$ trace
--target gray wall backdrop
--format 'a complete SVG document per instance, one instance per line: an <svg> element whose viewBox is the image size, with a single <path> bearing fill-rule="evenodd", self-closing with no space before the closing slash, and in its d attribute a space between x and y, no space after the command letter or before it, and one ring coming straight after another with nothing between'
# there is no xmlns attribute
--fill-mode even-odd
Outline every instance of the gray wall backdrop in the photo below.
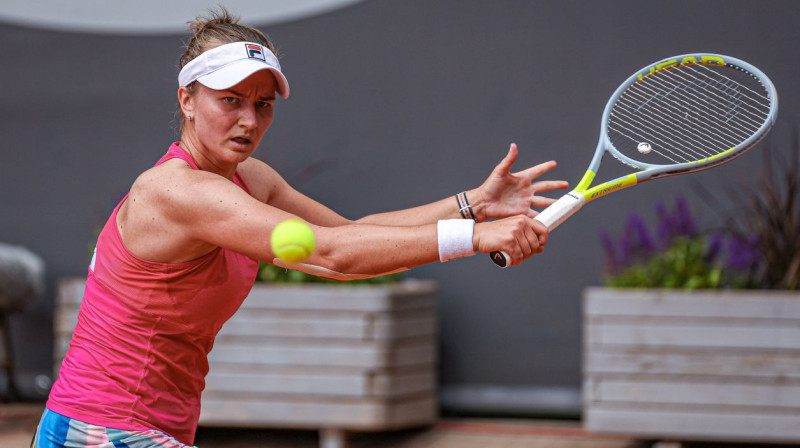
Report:
<svg viewBox="0 0 800 448"><path fill-rule="evenodd" d="M279 47L293 97L278 104L277 117L256 155L274 166L297 188L349 217L422 204L480 184L514 141L521 147L519 169L553 158L561 165L550 177L578 181L596 143L600 114L609 95L630 73L660 58L697 50L732 55L757 65L773 79L781 95L781 117L771 140L784 146L796 124L800 59L800 2L789 0L617 1L431 1L371 0L317 17L264 27ZM59 277L85 275L92 235L140 172L152 165L175 138L176 66L185 35L139 36L85 34L43 30L0 24L1 61L0 139L0 241L26 246L43 257L47 264L48 293L12 321L20 371L18 382L30 399L44 396L32 387L34 375L51 373L53 287ZM578 409L581 372L581 289L601 282L602 255L596 232L601 228L618 229L629 209L651 214L653 199L686 195L700 213L710 215L687 180L670 179L616 194L590 206L555 232L545 253L514 269L499 270L484 256L416 269L411 275L440 281L441 381L447 396L444 404L457 408L478 404L493 392L523 399L523 407ZM761 158L752 154L724 169L698 175L697 181L730 186Z"/></svg>

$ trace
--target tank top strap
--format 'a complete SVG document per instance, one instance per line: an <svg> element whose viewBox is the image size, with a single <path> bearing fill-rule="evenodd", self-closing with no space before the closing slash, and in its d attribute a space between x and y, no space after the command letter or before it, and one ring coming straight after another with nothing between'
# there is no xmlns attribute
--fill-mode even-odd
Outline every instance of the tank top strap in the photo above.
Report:
<svg viewBox="0 0 800 448"><path fill-rule="evenodd" d="M179 146L179 142L173 142L166 154L159 159L155 165L159 165L173 158L178 158L185 161L195 170L199 170L199 167L189 153L183 148ZM233 182L250 195L252 195L250 190L241 175L240 175L238 171L234 174Z"/></svg>
<svg viewBox="0 0 800 448"><path fill-rule="evenodd" d="M198 170L199 168L192 157L186 150L179 146L179 142L173 142L169 148L166 154L159 159L154 166L157 166L165 162L174 158L178 158L183 160L187 162L194 170Z"/></svg>

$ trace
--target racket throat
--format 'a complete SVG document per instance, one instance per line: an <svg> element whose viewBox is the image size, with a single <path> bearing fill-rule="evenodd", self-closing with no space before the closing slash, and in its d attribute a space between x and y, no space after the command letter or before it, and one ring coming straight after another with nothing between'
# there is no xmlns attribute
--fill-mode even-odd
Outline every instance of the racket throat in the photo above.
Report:
<svg viewBox="0 0 800 448"><path fill-rule="evenodd" d="M551 231L553 230L583 207L587 199L579 192L573 191L563 196L547 208L534 218L542 223Z"/></svg>

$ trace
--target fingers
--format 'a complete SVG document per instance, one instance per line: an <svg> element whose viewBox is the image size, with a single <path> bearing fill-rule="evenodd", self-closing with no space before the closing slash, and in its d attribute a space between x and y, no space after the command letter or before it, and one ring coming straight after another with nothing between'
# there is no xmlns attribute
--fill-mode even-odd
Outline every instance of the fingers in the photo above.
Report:
<svg viewBox="0 0 800 448"><path fill-rule="evenodd" d="M525 228L525 238L517 242L522 250L524 260L532 256L543 252L544 248L548 241L549 235L548 229L540 222L532 219L531 225Z"/></svg>
<svg viewBox="0 0 800 448"><path fill-rule="evenodd" d="M500 251L507 253L511 259L511 265L518 265L528 258L542 252L548 240L548 230L543 224L527 216L515 216L506 219L484 223L476 225L476 232L480 232L478 239L478 251L485 253Z"/></svg>
<svg viewBox="0 0 800 448"><path fill-rule="evenodd" d="M516 240L516 250L511 250L507 252L511 255L512 261L511 265L518 265L532 256L543 252L544 248L548 241L549 234L547 228L541 222L531 219L525 219L523 226L522 233L517 235Z"/></svg>
<svg viewBox="0 0 800 448"><path fill-rule="evenodd" d="M545 192L564 189L568 188L569 186L568 182L564 181L541 181L533 183L533 188L535 192Z"/></svg>
<svg viewBox="0 0 800 448"><path fill-rule="evenodd" d="M523 229L523 234L516 238L517 244L523 255L523 259L529 257L538 251L540 246L538 236L530 226L525 226Z"/></svg>
<svg viewBox="0 0 800 448"><path fill-rule="evenodd" d="M518 176L527 178L533 181L533 180L550 171L557 167L557 162L551 160L534 166L517 173Z"/></svg>
<svg viewBox="0 0 800 448"><path fill-rule="evenodd" d="M542 250L549 240L549 231L547 227L541 222L537 220L533 220L532 228L536 234L538 238L539 245Z"/></svg>
<svg viewBox="0 0 800 448"><path fill-rule="evenodd" d="M558 199L544 197L540 196L535 196L531 198L531 207L544 208L554 203Z"/></svg>
<svg viewBox="0 0 800 448"><path fill-rule="evenodd" d="M538 182L532 185L535 193L566 189L569 186L567 182L563 181L548 181L544 182ZM531 207L543 208L548 206L555 202L558 199L539 196L535 194L531 198Z"/></svg>
<svg viewBox="0 0 800 448"><path fill-rule="evenodd" d="M516 161L518 157L518 149L516 144L512 143L507 154L496 167L496 171L499 171L504 174L509 173L511 168Z"/></svg>

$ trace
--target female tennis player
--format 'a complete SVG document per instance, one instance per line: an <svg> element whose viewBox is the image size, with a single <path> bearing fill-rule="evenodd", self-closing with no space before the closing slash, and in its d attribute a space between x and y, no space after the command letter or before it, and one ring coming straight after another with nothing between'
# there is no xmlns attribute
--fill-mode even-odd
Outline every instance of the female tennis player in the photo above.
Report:
<svg viewBox="0 0 800 448"><path fill-rule="evenodd" d="M35 436L34 447L184 447L193 445L209 352L219 328L235 312L254 284L260 260L276 262L269 244L271 229L290 217L309 222L318 240L315 253L298 269L342 280L372 276L493 251L507 252L515 265L542 251L548 236L546 228L534 220L533 208L549 205L552 200L533 194L567 187L563 181L533 181L556 166L552 161L513 174L509 171L518 156L515 145L479 187L412 209L371 215L352 222L292 188L273 168L251 157L271 124L278 94L287 99L290 90L271 43L260 31L241 24L223 9L191 24L194 33L180 61L178 98L182 122L180 141L172 144L157 164L140 175L110 217L99 236L73 338Z"/></svg>

